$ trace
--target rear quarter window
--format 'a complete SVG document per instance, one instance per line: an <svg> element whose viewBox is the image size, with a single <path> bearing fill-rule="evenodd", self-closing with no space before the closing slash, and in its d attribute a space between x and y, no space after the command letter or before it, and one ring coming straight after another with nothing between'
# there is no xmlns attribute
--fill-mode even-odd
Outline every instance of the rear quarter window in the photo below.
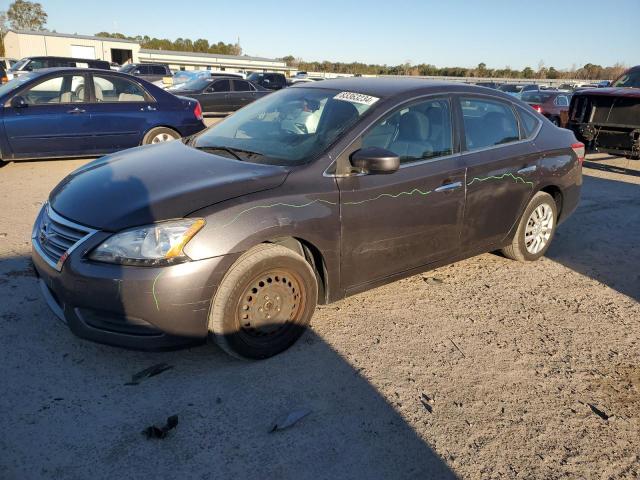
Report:
<svg viewBox="0 0 640 480"><path fill-rule="evenodd" d="M526 139L531 139L535 134L540 124L540 120L533 115L529 112L519 107L518 106L518 111L525 136Z"/></svg>

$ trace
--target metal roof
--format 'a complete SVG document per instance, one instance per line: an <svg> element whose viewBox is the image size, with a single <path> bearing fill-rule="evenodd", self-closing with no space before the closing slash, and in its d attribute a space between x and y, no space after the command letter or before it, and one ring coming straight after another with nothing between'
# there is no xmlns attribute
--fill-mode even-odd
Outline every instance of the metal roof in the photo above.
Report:
<svg viewBox="0 0 640 480"><path fill-rule="evenodd" d="M12 32L17 34L24 35L46 36L55 37L71 38L80 39L93 40L115 42L139 44L134 40L104 37L90 36L86 35L68 34L46 31L13 30L11 29L7 32Z"/></svg>
<svg viewBox="0 0 640 480"><path fill-rule="evenodd" d="M140 49L138 53L147 54L174 55L207 58L217 58L230 60L247 61L259 61L275 63L285 63L284 61L275 59L260 57L228 55L212 53L190 52L167 50L144 49Z"/></svg>

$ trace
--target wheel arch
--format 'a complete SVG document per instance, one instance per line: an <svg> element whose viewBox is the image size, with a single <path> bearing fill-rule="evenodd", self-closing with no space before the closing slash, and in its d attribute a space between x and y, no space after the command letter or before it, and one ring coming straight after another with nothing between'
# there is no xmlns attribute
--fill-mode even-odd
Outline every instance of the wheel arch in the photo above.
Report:
<svg viewBox="0 0 640 480"><path fill-rule="evenodd" d="M560 219L563 213L563 195L562 191L558 186L554 185L548 185L538 190L544 192L552 196L556 204L557 209L558 213L558 220Z"/></svg>
<svg viewBox="0 0 640 480"><path fill-rule="evenodd" d="M303 238L288 236L284 236L266 240L261 243L271 243L280 245L290 249L302 256L311 266L315 273L318 284L318 304L324 304L329 303L329 289L327 269L324 256L319 248L311 242Z"/></svg>
<svg viewBox="0 0 640 480"><path fill-rule="evenodd" d="M145 131L144 130L140 139L140 145L144 145L144 140L149 133L150 132L154 129L159 128L166 128L174 131L179 134L180 138L184 136L182 132L179 129L174 126L165 124L156 124L158 125L153 125L148 128Z"/></svg>

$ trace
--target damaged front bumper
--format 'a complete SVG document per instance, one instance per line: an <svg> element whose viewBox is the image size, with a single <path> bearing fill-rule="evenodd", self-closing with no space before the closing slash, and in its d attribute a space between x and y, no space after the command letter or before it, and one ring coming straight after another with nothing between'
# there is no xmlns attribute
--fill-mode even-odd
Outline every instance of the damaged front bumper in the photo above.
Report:
<svg viewBox="0 0 640 480"><path fill-rule="evenodd" d="M72 332L80 337L102 343L136 349L155 350L184 346L205 341L208 333L208 319L210 304L222 275L218 268L225 257L220 257L157 268L101 264L84 259L80 253L72 253L59 271L43 258L35 247L32 251L32 258L44 298L54 314L68 325Z"/></svg>

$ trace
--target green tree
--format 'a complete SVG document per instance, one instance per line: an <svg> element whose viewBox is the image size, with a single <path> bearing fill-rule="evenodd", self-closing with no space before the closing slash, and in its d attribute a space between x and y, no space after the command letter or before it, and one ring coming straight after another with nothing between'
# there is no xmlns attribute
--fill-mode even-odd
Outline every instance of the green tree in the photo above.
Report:
<svg viewBox="0 0 640 480"><path fill-rule="evenodd" d="M530 79L534 77L534 72L532 68L530 67L525 67L522 71L522 77L527 78L525 79Z"/></svg>
<svg viewBox="0 0 640 480"><path fill-rule="evenodd" d="M32 2L24 0L15 0L9 7L6 14L7 18L12 29L21 30L44 30L44 27L47 22L48 15L47 14L40 3Z"/></svg>

